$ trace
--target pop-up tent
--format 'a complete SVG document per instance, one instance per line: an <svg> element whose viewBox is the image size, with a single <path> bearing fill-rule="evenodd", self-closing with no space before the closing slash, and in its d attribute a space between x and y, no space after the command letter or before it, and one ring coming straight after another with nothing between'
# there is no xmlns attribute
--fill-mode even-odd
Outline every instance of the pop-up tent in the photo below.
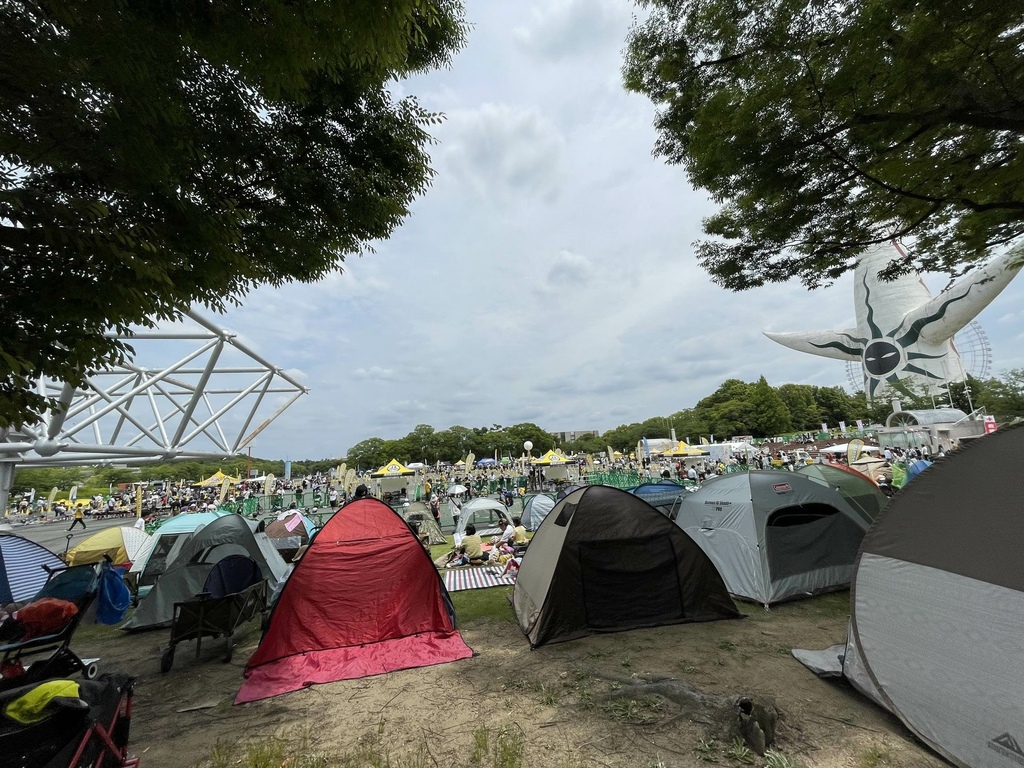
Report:
<svg viewBox="0 0 1024 768"><path fill-rule="evenodd" d="M150 540L150 535L132 526L119 526L101 531L87 538L67 552L67 564L70 566L102 562L108 556L115 565L134 561L135 558Z"/></svg>
<svg viewBox="0 0 1024 768"><path fill-rule="evenodd" d="M477 530L477 534L484 536L500 533L500 528L496 528L500 514L511 518L508 508L501 502L491 498L479 497L469 501L462 505L459 520L455 531L456 535L464 535L467 524L473 523ZM490 526L485 528L481 526Z"/></svg>
<svg viewBox="0 0 1024 768"><path fill-rule="evenodd" d="M140 598L145 596L177 555L191 534L217 519L228 514L227 512L214 511L208 512L184 513L165 520L136 555L129 572L136 575Z"/></svg>
<svg viewBox="0 0 1024 768"><path fill-rule="evenodd" d="M441 530L428 505L423 502L412 502L400 512L402 517L420 533L427 533L429 537L428 543L431 545L447 543L447 539Z"/></svg>
<svg viewBox="0 0 1024 768"><path fill-rule="evenodd" d="M594 634L670 624L732 618L740 616L714 566L693 540L656 509L632 494L607 486L596 485L578 489L557 504L534 535L522 561L513 594L513 605L518 621L532 647Z"/></svg>
<svg viewBox="0 0 1024 768"><path fill-rule="evenodd" d="M266 527L266 534L271 543L285 561L290 561L300 547L307 544L316 527L314 523L295 509L291 509L282 513Z"/></svg>
<svg viewBox="0 0 1024 768"><path fill-rule="evenodd" d="M820 674L845 675L858 689L900 718L917 736L957 766L976 768L1007 768L1024 763L1024 663L1024 570L1021 566L1024 532L1019 516L1024 480L1020 467L1024 451L1024 425L985 435L939 461L895 496L864 538L853 581L849 643L821 652L794 651L794 655Z"/></svg>
<svg viewBox="0 0 1024 768"><path fill-rule="evenodd" d="M800 467L797 472L822 482L835 490L851 504L860 510L867 519L873 521L877 518L888 499L879 489L877 484L867 476L855 469L851 469L840 464L811 464Z"/></svg>
<svg viewBox="0 0 1024 768"><path fill-rule="evenodd" d="M716 565L731 594L756 601L764 605L848 586L856 554L871 519L831 488L800 473L777 471L752 471L715 477L705 482L696 492L680 497L674 521L698 543Z"/></svg>
<svg viewBox="0 0 1024 768"><path fill-rule="evenodd" d="M521 517L521 524L529 531L536 531L543 520L555 505L555 500L546 494L535 494L525 496L523 503L523 511Z"/></svg>
<svg viewBox="0 0 1024 768"><path fill-rule="evenodd" d="M61 568L65 565L56 555L41 545L16 535L0 532L0 606L13 602L19 602L33 598L50 578L45 568Z"/></svg>
<svg viewBox="0 0 1024 768"><path fill-rule="evenodd" d="M272 612L266 634L246 666L244 682L234 703L243 703L279 695L316 684L356 678L468 658L473 654L456 630L454 610L440 575L407 524L391 508L374 498L351 501L319 530L289 578Z"/></svg>
<svg viewBox="0 0 1024 768"><path fill-rule="evenodd" d="M209 574L220 560L231 555L244 555L256 562L268 584L268 591L272 592L287 571L286 564L264 533L254 534L249 521L239 515L231 514L219 518L191 535L177 556L123 627L127 630L140 630L168 626L172 622L175 602L191 599L201 592Z"/></svg>

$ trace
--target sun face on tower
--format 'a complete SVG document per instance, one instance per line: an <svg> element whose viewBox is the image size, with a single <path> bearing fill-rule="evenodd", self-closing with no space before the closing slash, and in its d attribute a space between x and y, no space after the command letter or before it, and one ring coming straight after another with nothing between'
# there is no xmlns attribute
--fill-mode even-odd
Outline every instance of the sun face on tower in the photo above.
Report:
<svg viewBox="0 0 1024 768"><path fill-rule="evenodd" d="M922 366L923 361L944 359L945 354L928 354L918 351L912 351L919 341L923 330L931 323L942 318L949 306L966 298L975 284L971 284L962 293L952 296L940 305L933 314L916 320L908 325L905 320L896 327L887 332L876 323L870 283L866 274L863 279L866 309L866 325L871 334L870 338L858 337L848 334L837 334L842 338L825 344L810 344L815 347L822 348L830 347L842 350L852 357L860 357L865 379L866 390L869 398L885 383L898 387L901 379L910 374L941 382L943 377Z"/></svg>
<svg viewBox="0 0 1024 768"><path fill-rule="evenodd" d="M862 357L862 364L866 375L871 377L882 378L903 367L904 361L903 350L890 338L872 340L865 348Z"/></svg>

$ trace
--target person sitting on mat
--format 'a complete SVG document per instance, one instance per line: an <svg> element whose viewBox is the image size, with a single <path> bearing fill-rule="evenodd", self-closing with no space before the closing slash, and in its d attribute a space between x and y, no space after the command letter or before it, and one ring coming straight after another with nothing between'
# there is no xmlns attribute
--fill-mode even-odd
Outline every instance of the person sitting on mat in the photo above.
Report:
<svg viewBox="0 0 1024 768"><path fill-rule="evenodd" d="M462 540L461 547L469 560L470 564L481 564L487 562L487 556L482 549L482 541L479 535L476 534L476 527L472 524L468 524L465 529L466 533Z"/></svg>

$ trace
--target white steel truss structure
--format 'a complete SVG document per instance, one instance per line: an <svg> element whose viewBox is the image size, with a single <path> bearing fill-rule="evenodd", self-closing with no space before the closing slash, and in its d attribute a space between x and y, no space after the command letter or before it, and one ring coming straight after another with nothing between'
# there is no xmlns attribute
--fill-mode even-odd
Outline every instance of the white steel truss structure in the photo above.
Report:
<svg viewBox="0 0 1024 768"><path fill-rule="evenodd" d="M225 458L239 454L260 432L308 390L295 379L254 352L230 332L218 327L192 310L170 330L141 330L123 338L137 352L131 362L94 372L79 389L57 381L39 379L38 392L61 403L41 423L0 434L0 465L0 469L103 464L140 464L182 459ZM158 367L142 367L137 361L152 357Z"/></svg>

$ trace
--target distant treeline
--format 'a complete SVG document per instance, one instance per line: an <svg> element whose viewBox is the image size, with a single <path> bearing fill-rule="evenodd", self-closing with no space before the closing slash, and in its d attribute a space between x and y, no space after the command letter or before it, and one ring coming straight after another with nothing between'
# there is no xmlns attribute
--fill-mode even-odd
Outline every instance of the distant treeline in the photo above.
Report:
<svg viewBox="0 0 1024 768"><path fill-rule="evenodd" d="M537 456L556 446L567 452L597 453L608 446L628 453L641 438L669 438L673 429L679 439L698 442L701 437L723 440L735 435L762 437L818 431L823 422L833 429L842 421L852 427L859 418L866 425L883 423L891 411L890 401L877 401L869 406L862 391L851 395L842 388L792 384L771 387L763 376L754 383L730 378L691 408L639 422L617 426L598 437L585 436L574 442L560 443L555 436L533 423L470 428L456 425L440 431L421 423L405 436L391 441L374 436L353 446L345 457L292 462L292 477L324 472L344 461L350 467L365 470L378 468L394 457L403 462L455 462L473 453L477 459L488 457L522 456L524 442L532 442L532 455ZM189 461L147 465L136 468L86 467L16 471L14 493L23 492L33 487L43 493L55 486L65 491L74 485L100 490L125 482L154 480L203 479L219 469L234 476L244 476L248 460L244 456L224 461ZM1002 422L1024 417L1024 368L1004 372L1001 377L980 380L969 377L966 384L953 384L948 395L935 399L908 390L898 395L903 409L922 409L951 404L965 412L982 407ZM253 458L250 466L260 474L270 473L283 477L284 461Z"/></svg>

